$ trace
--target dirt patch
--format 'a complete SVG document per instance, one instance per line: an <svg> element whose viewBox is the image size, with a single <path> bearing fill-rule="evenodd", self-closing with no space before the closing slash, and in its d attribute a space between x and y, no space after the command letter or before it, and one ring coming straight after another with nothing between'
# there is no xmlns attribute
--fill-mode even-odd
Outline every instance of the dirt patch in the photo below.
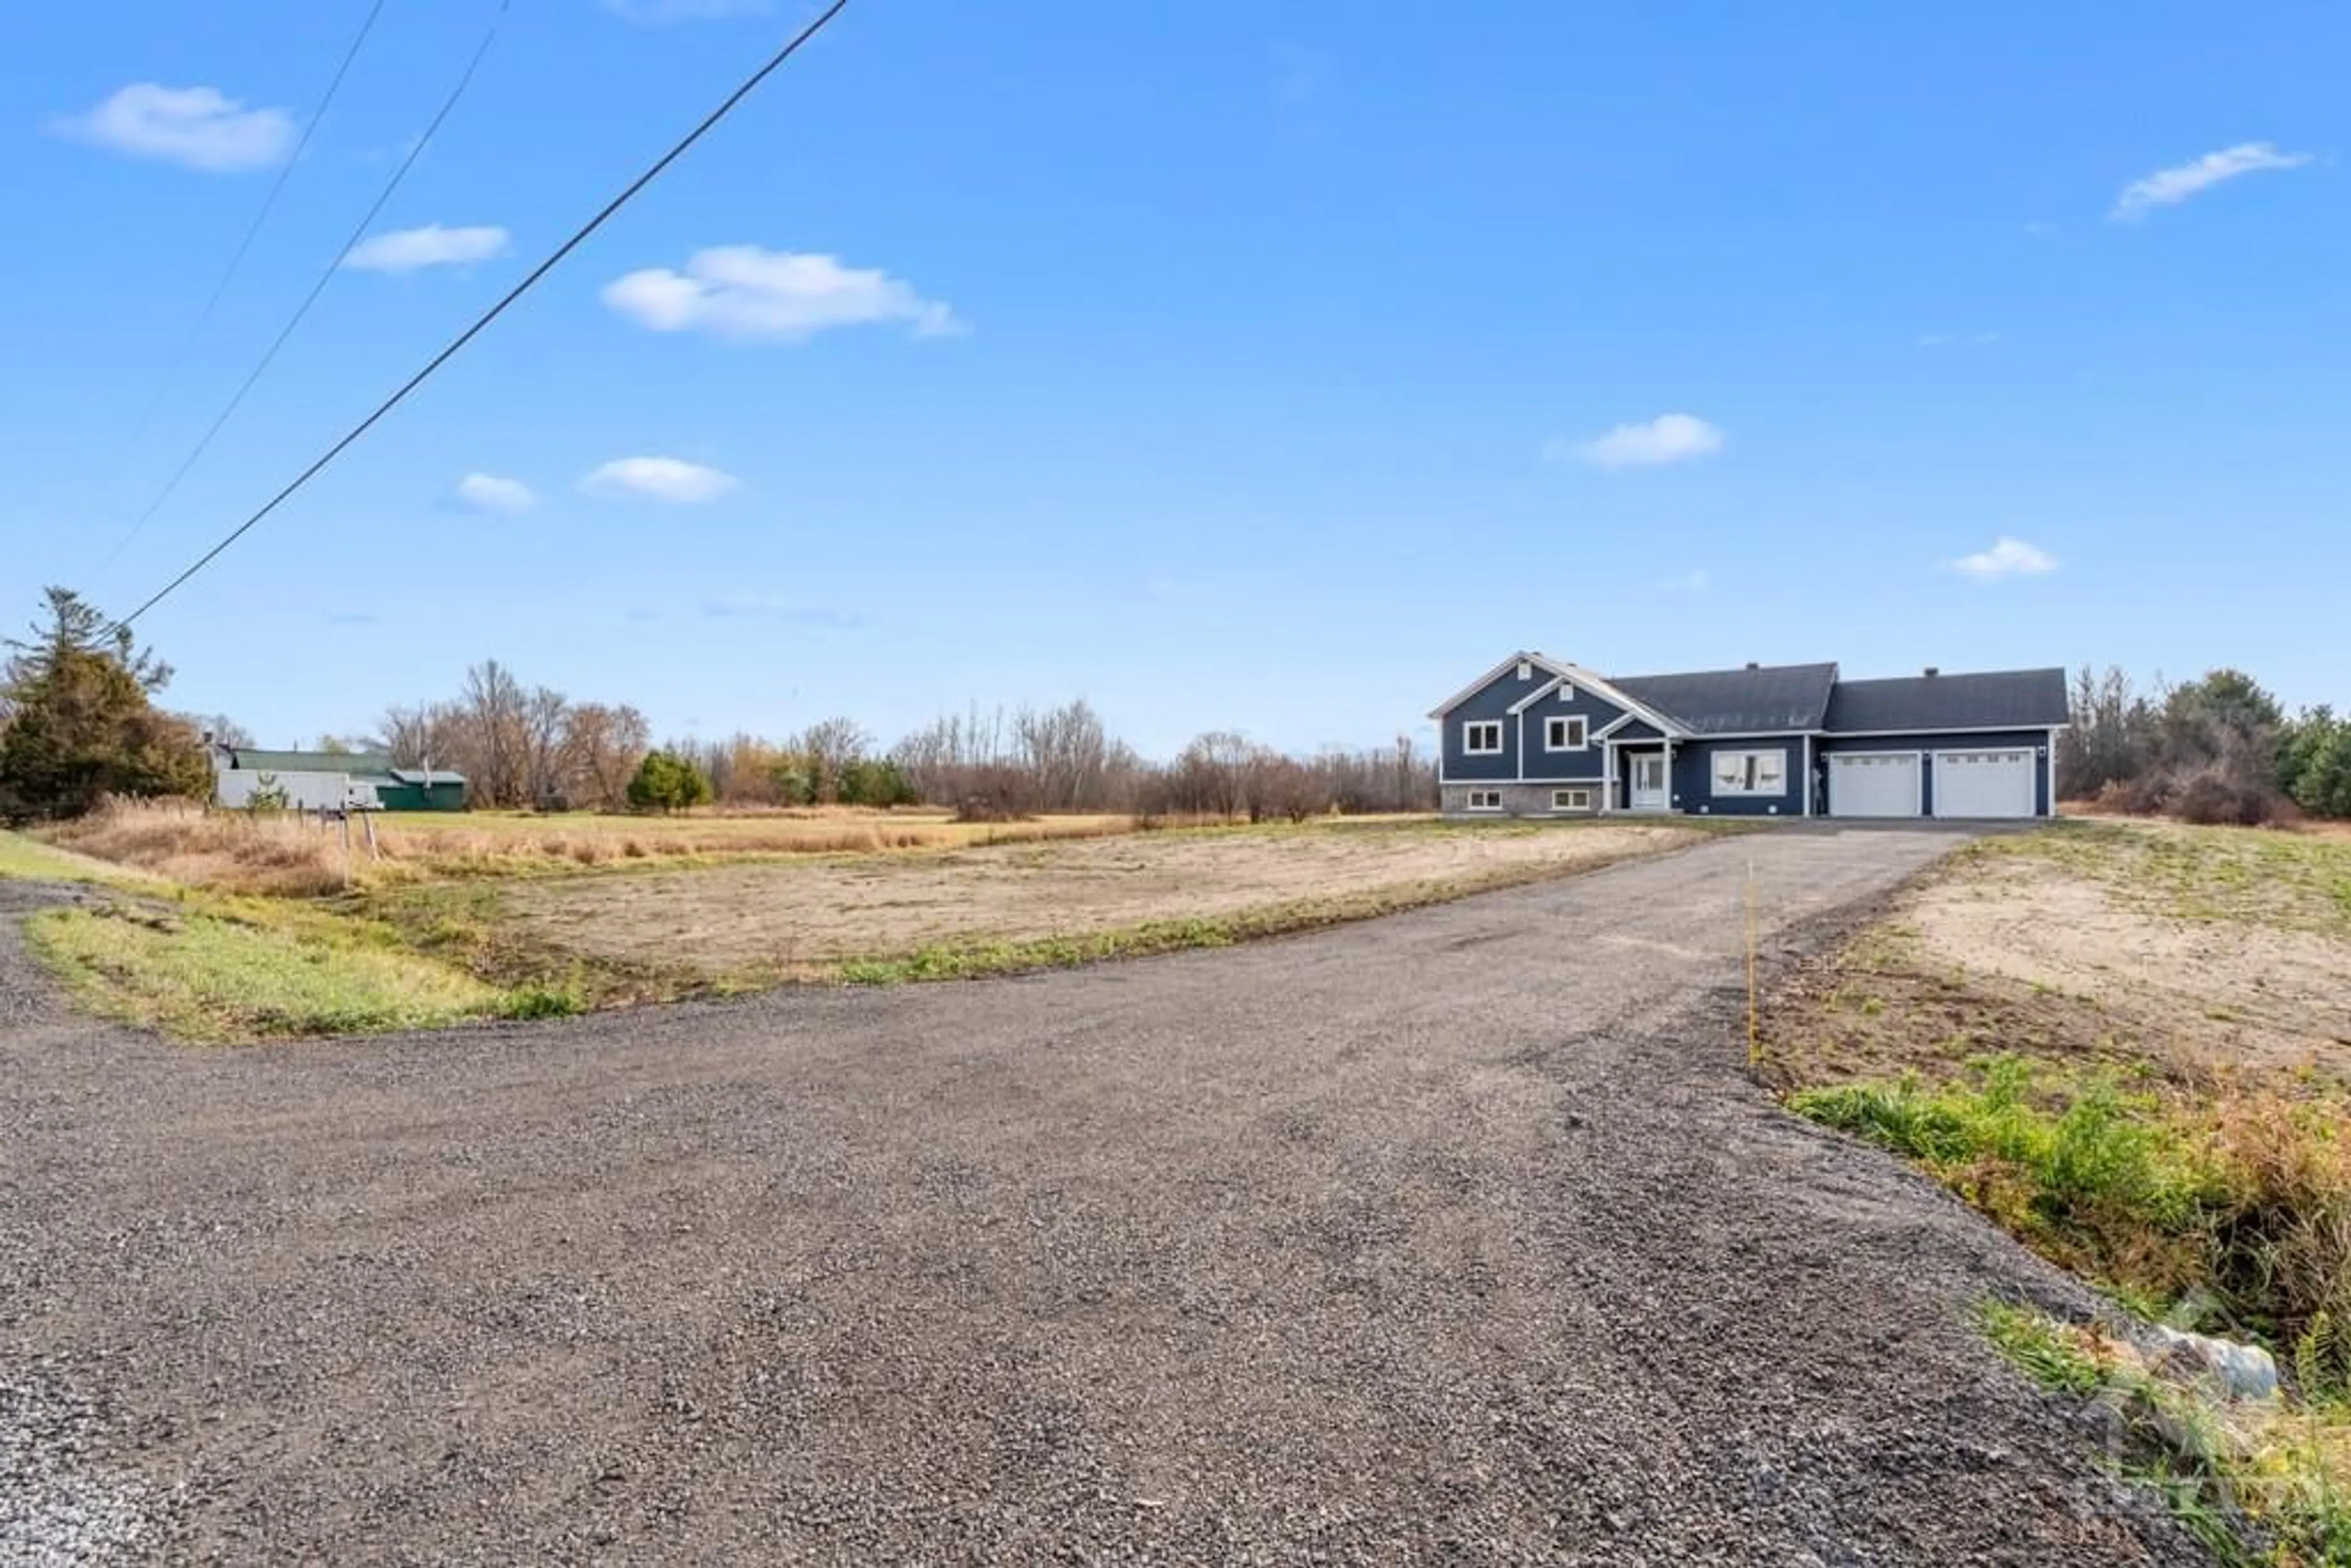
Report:
<svg viewBox="0 0 2351 1568"><path fill-rule="evenodd" d="M1667 825L1574 825L1520 828L1386 826L1168 833L1048 844L1004 845L941 854L724 866L677 872L610 875L517 885L504 896L505 913L527 939L591 957L639 966L684 963L711 976L762 969L808 969L852 958L903 954L947 944L1022 941L1131 927L1151 922L1212 919L1272 907L1393 893L1400 904L1532 874L1563 873L1695 841L1696 831Z"/></svg>
<svg viewBox="0 0 2351 1568"><path fill-rule="evenodd" d="M1771 1057L1791 1082L1838 1082L1919 1069L1940 1073L1973 1057L2001 1051L2152 1065L2168 1071L2218 1066L2321 1070L2351 1080L2351 943L2327 931L2274 923L2257 885L2231 911L2154 887L2151 878L2120 876L2076 841L2061 856L1998 846L1958 858L1895 899L1884 921L1793 977L1765 1019ZM2161 841L2164 853L2181 853L2176 834Z"/></svg>

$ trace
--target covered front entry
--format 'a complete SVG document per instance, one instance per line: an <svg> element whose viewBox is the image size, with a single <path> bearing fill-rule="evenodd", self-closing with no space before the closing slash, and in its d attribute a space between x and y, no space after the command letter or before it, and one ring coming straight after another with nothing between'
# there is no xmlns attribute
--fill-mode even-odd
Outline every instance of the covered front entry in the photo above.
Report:
<svg viewBox="0 0 2351 1568"><path fill-rule="evenodd" d="M1668 807L1670 799L1667 764L1663 749L1635 753L1631 758L1627 794L1628 809L1635 810L1664 810Z"/></svg>
<svg viewBox="0 0 2351 1568"><path fill-rule="evenodd" d="M1665 812L1672 810L1671 759L1666 745L1652 743L1627 745L1611 743L1609 758L1610 808L1618 811Z"/></svg>

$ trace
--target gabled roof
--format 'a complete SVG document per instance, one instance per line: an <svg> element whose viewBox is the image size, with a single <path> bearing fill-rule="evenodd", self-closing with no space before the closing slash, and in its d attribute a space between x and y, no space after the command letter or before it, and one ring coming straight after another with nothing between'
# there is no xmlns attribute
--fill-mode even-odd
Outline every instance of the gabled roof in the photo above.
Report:
<svg viewBox="0 0 2351 1568"><path fill-rule="evenodd" d="M1448 698L1426 716L1439 719L1470 697L1475 695L1495 680L1521 663L1527 663L1546 677L1556 677L1567 673L1565 666L1544 658L1541 654L1522 650L1510 655Z"/></svg>
<svg viewBox="0 0 2351 1568"><path fill-rule="evenodd" d="M1833 734L1965 729L2034 729L2066 726L2070 718L2065 673L2061 667L2011 671L1925 675L1836 683L1829 706L1826 727Z"/></svg>
<svg viewBox="0 0 2351 1568"><path fill-rule="evenodd" d="M236 771L312 772L377 776L386 776L392 772L392 759L388 755L374 753L337 753L266 750L251 747L226 748Z"/></svg>
<svg viewBox="0 0 2351 1568"><path fill-rule="evenodd" d="M1825 663L1614 678L1611 685L1640 703L1677 719L1684 729L1693 735L1764 733L1821 729L1837 676L1837 665Z"/></svg>

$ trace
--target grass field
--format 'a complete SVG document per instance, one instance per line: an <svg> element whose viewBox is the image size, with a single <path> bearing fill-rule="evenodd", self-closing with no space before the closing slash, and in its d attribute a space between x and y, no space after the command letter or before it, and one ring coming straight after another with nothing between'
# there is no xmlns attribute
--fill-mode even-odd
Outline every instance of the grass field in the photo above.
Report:
<svg viewBox="0 0 2351 1568"><path fill-rule="evenodd" d="M2044 1382L2056 1366L2077 1395L2124 1397L2168 1447L2157 1458L2168 1498L2232 1560L2351 1563L2351 841L2339 836L2148 823L2071 823L2036 833L1982 841L1905 893L1883 920L1792 977L1765 1008L1762 1068L1799 1113L1907 1156L2029 1245L2150 1319L2266 1343L2288 1370L2294 1398L2275 1411L2246 1412L2161 1380L2091 1327L1994 1317L1994 1339ZM2281 1553L2258 1559L2226 1541L2225 1517L2241 1508L2278 1536Z"/></svg>
<svg viewBox="0 0 2351 1568"><path fill-rule="evenodd" d="M1732 825L1604 822L1460 824L1422 818L1332 819L1297 825L1140 828L1124 819L1079 816L1000 825L956 824L933 814L826 812L745 818L414 817L380 823L381 861L363 861L344 890L341 836L299 821L152 809L113 811L54 836L130 862L134 870L25 839L0 835L0 852L25 875L117 877L110 907L46 911L32 919L33 946L91 1007L199 1040L258 1040L578 1010L811 981L874 983L969 977L1236 942L1380 915L1674 848Z"/></svg>
<svg viewBox="0 0 2351 1568"><path fill-rule="evenodd" d="M733 860L949 848L1124 833L1137 826L1129 817L1067 815L1011 823L962 823L939 811L825 809L740 815L611 816L590 813L383 813L352 826L347 845L344 824L291 814L254 814L162 804L118 806L47 831L50 842L224 893L312 896L444 879L559 874L598 865L690 865Z"/></svg>

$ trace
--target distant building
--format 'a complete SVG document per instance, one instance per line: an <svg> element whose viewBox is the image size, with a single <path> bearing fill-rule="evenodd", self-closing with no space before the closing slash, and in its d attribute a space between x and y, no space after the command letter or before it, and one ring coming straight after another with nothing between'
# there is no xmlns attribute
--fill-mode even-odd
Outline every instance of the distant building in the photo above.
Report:
<svg viewBox="0 0 2351 1568"><path fill-rule="evenodd" d="M465 808L465 779L453 769L401 769L384 754L284 751L229 746L206 738L215 778L215 800L224 807L249 808L257 795L277 795L287 809L315 810L458 811Z"/></svg>

